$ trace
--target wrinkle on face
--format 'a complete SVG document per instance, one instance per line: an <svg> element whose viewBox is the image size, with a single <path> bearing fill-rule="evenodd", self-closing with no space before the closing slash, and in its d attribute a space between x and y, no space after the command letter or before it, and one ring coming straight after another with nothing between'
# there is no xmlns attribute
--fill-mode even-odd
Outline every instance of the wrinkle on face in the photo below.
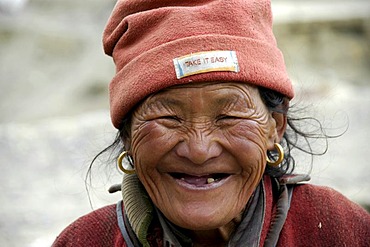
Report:
<svg viewBox="0 0 370 247"><path fill-rule="evenodd" d="M259 96L258 89L247 84L222 82L215 83L188 84L166 89L150 96L137 108L132 117L131 140L131 150L137 175L154 203L172 223L188 229L204 229L208 227L215 227L229 222L240 214L254 190L263 176L268 140L274 125L269 112ZM198 174L203 174L219 172L231 172L233 179L228 186L219 190L220 195L215 195L210 192L186 194L172 182L168 173L177 171Z"/></svg>

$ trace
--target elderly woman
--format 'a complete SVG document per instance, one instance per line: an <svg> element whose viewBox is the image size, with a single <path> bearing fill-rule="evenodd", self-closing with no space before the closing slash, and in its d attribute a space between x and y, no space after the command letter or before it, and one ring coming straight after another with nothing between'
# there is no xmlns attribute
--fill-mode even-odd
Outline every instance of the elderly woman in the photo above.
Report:
<svg viewBox="0 0 370 247"><path fill-rule="evenodd" d="M53 246L369 246L370 232L370 216L366 211L331 189L299 183L308 180L308 176L293 175L293 161L289 150L294 147L289 135L296 134L287 116L289 101L294 96L292 85L287 75L282 55L277 46L272 30L272 15L269 0L119 0L111 16L104 33L104 51L113 57L118 71L110 85L111 115L113 125L120 131L114 145L121 145L122 152L118 158L119 168L126 173L121 187L123 200L116 205L108 206L82 217L65 229L55 242ZM292 134L287 133L287 126Z"/></svg>

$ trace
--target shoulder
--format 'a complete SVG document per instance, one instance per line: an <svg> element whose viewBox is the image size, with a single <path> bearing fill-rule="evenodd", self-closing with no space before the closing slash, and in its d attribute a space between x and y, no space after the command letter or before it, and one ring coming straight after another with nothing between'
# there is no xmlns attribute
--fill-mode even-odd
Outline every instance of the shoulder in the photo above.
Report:
<svg viewBox="0 0 370 247"><path fill-rule="evenodd" d="M327 187L308 184L304 184L302 185L296 185L294 189L292 200L291 209L299 211L306 211L310 215L332 215L334 214L339 217L338 220L348 218L354 219L353 216L362 216L359 220L363 219L367 223L369 223L370 215L361 207L357 204L351 201L343 195L337 191L331 188Z"/></svg>
<svg viewBox="0 0 370 247"><path fill-rule="evenodd" d="M96 210L88 214L81 217L64 229L54 242L53 247L80 246L123 246L123 240L117 222L116 205L110 205Z"/></svg>
<svg viewBox="0 0 370 247"><path fill-rule="evenodd" d="M306 184L302 185L296 185L294 188L291 204L285 227L285 233L290 233L287 235L299 236L294 244L301 246L306 243L315 243L314 246L334 246L339 243L345 246L352 246L356 242L355 246L363 246L370 237L370 214L358 205L351 201L341 194L333 189L327 187Z"/></svg>

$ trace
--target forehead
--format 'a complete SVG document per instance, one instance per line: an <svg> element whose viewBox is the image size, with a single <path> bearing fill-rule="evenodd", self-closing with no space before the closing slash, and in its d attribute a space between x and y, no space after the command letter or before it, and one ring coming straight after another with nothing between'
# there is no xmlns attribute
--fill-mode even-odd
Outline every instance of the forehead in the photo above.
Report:
<svg viewBox="0 0 370 247"><path fill-rule="evenodd" d="M239 101L250 106L257 102L261 101L257 88L248 84L231 82L214 82L210 83L188 84L170 87L148 97L143 103L153 105L154 104L175 105L182 105L188 103L193 103L217 105L223 105L231 103L237 103Z"/></svg>

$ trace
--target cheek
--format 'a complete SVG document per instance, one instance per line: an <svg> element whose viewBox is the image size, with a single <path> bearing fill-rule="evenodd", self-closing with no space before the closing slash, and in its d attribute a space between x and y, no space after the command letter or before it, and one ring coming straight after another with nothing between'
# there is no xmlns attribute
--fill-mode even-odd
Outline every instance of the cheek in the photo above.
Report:
<svg viewBox="0 0 370 247"><path fill-rule="evenodd" d="M157 201L163 196L160 192L164 190L161 180L161 175L158 171L158 166L162 157L170 150L174 144L172 144L174 138L171 138L172 135L170 131L165 131L165 129L154 122L145 122L143 123L134 124L132 130L131 148L130 152L133 157L136 173L152 200Z"/></svg>
<svg viewBox="0 0 370 247"><path fill-rule="evenodd" d="M258 122L254 120L244 120L239 123L231 128L227 129L224 133L224 138L239 151L247 152L260 151L264 152L267 150L268 132L268 128L266 123L260 121Z"/></svg>
<svg viewBox="0 0 370 247"><path fill-rule="evenodd" d="M170 151L176 144L176 139L173 131L168 131L168 129L158 124L154 122L146 122L142 124L135 126L132 131L131 152L134 159L134 164L136 169L138 173L145 174L149 173L156 168L161 157Z"/></svg>
<svg viewBox="0 0 370 247"><path fill-rule="evenodd" d="M159 125L154 122L146 122L139 125L133 129L132 134L131 148L134 156L141 156L141 154L151 150L157 147L158 143L166 144L169 141L171 141L172 133L171 131L166 131L166 128Z"/></svg>
<svg viewBox="0 0 370 247"><path fill-rule="evenodd" d="M265 163L267 148L267 129L266 125L260 122L252 121L242 121L241 123L225 131L223 137L227 142L229 152L233 154L233 156L237 158L240 165L243 171L242 175L245 179L246 183L256 183L263 174L265 167Z"/></svg>

